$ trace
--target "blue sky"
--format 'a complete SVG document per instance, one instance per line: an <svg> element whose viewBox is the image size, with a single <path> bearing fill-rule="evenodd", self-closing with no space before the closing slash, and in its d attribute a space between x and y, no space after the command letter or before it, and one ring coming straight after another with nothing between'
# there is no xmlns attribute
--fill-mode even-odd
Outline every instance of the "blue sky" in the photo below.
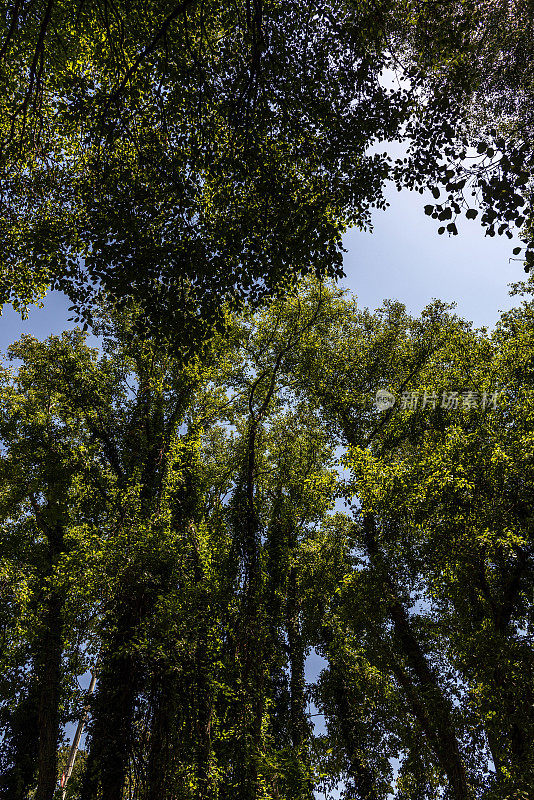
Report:
<svg viewBox="0 0 534 800"><path fill-rule="evenodd" d="M483 230L477 221L461 220L458 237L438 236L436 222L424 214L423 206L433 198L406 191L398 192L394 190L387 193L391 206L387 211L374 213L374 233L351 231L345 236L345 245L348 251L345 257L345 269L347 276L343 283L356 293L361 305L376 309L384 299L396 299L405 303L409 311L418 314L434 297L448 302L457 301L457 314L481 326L493 327L498 319L500 310L507 310L519 301L508 296L508 283L526 278L521 261L513 260L512 249L519 243L504 237L485 237Z"/></svg>
<svg viewBox="0 0 534 800"><path fill-rule="evenodd" d="M391 190L388 195L391 206L386 212L376 212L374 216L374 233L352 230L345 236L345 270L348 276L342 283L356 293L361 305L376 308L386 299L398 299L405 303L410 312L417 313L434 297L458 303L458 314L480 325L492 327L498 319L499 311L510 308L517 300L508 296L507 284L525 277L520 261L510 260L515 242L502 237L487 238L477 222L464 221L459 227L460 235L452 237L438 235L436 222L424 214L423 207L429 200L424 196L406 191ZM43 309L33 307L26 321L6 306L0 321L0 352L25 332L41 338L73 326L68 321L68 300L56 293L45 298Z"/></svg>

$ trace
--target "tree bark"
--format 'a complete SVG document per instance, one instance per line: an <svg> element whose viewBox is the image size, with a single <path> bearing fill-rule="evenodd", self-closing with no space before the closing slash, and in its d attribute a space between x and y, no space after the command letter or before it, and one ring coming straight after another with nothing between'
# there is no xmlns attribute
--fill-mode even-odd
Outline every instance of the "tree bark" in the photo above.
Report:
<svg viewBox="0 0 534 800"><path fill-rule="evenodd" d="M108 643L101 661L98 687L93 704L93 719L90 728L90 746L80 800L96 800L101 788L107 800L122 800L128 765L132 736L132 726L136 697L141 684L141 669L138 659L130 650L137 626L143 614L143 597L130 596L122 598L120 605L123 609L116 622L116 633Z"/></svg>
<svg viewBox="0 0 534 800"><path fill-rule="evenodd" d="M34 800L52 800L57 782L57 754L59 734L59 714L62 644L62 617L63 599L53 590L48 600L39 669L40 696L39 703L39 742L38 765L38 784Z"/></svg>
<svg viewBox="0 0 534 800"><path fill-rule="evenodd" d="M393 625L396 641L400 651L409 669L410 675L394 659L392 666L395 676L403 689L413 713L425 734L449 783L450 789L455 800L471 800L472 796L468 783L464 765L462 761L452 718L452 709L448 700L443 693L437 679L415 635L407 612L399 598L393 581L377 542L375 520L370 514L364 517L364 538L370 561L380 577L387 599L387 610Z"/></svg>
<svg viewBox="0 0 534 800"><path fill-rule="evenodd" d="M296 576L294 567L290 572L288 584L287 617L287 629L289 652L290 674L290 730L293 747L299 750L306 744L309 736L309 728L305 711L306 704L305 695L305 654L299 620L299 606L297 597Z"/></svg>
<svg viewBox="0 0 534 800"><path fill-rule="evenodd" d="M286 617L286 623L289 653L290 681L290 715L289 724L291 740L297 758L307 771L308 775L304 774L299 765L299 783L296 796L300 799L305 798L314 799L313 782L309 777L311 769L309 750L310 726L306 715L305 672L305 650L300 621L300 604L298 596L296 569L292 567L288 577L288 583Z"/></svg>
<svg viewBox="0 0 534 800"><path fill-rule="evenodd" d="M336 714L343 744L347 758L347 774L354 784L357 794L358 800L379 800L374 785L373 773L359 756L359 745L355 731L353 716L356 711L350 699L343 667L327 644L327 650L330 666L330 672L334 690L335 698Z"/></svg>

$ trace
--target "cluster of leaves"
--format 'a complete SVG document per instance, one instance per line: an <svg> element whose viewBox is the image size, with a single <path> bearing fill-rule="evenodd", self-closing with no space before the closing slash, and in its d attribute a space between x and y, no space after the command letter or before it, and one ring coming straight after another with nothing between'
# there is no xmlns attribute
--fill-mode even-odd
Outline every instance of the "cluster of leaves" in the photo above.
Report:
<svg viewBox="0 0 534 800"><path fill-rule="evenodd" d="M514 255L522 254L525 271L529 271L534 263L534 250L532 246L532 169L534 162L532 43L534 19L530 0L506 1L467 0L429 3L424 0L404 0L395 5L390 31L392 45L409 73L413 72L427 89L426 96L448 98L454 96L460 118L467 112L467 126L453 126L449 132L449 142L443 135L449 123L445 121L436 127L428 120L416 136L430 139L433 148L441 146L442 158L435 171L435 185L428 181L436 199L440 199L440 188L445 187L445 196L440 204L427 204L425 212L442 223L437 232L456 235L458 217L463 212L468 219L474 219L480 214L480 221L489 236L506 234L510 239L520 231L524 246L514 249ZM415 149L410 160L417 162L421 156ZM433 114L433 103L428 107Z"/></svg>
<svg viewBox="0 0 534 800"><path fill-rule="evenodd" d="M202 338L204 327L224 317L224 304L255 303L311 269L318 275L340 276L342 267L341 236L347 226L366 224L370 205L383 205L382 185L389 168L386 161L366 153L372 141L394 138L410 107L406 91L388 92L378 80L389 59L383 49L382 27L366 1L349 10L341 0L304 7L298 3L170 3L165 0L134 2L18 2L2 17L4 44L0 60L4 81L1 137L1 236L3 255L0 301L25 304L50 285L71 297L74 311L91 322L91 301L100 290L121 307L132 299L144 309L144 324L168 333L183 345Z"/></svg>
<svg viewBox="0 0 534 800"><path fill-rule="evenodd" d="M75 318L91 323L94 298L103 295L119 307L142 306L137 324L172 338L184 349L202 340L206 326L224 327L228 309L278 294L306 272L335 277L342 273L342 235L347 227L368 225L370 207L384 207L383 184L388 177L409 188L446 187L447 203L430 212L456 233L455 218L463 205L473 215L462 194L466 180L484 209L482 220L489 232L508 232L525 222L523 171L532 172L530 141L505 131L504 155L496 164L483 158L467 171L462 155L478 138L469 130L474 78L467 80L461 68L471 61L480 26L476 3L436 4L366 0L303 4L243 0L236 3L154 0L139 2L26 0L6 5L2 15L0 126L0 300L22 308L52 286L71 297ZM394 161L369 147L399 139L409 144L409 157ZM420 27L439 33L434 50L418 40ZM397 89L386 88L383 76L389 69L402 80ZM480 62L478 88L481 95L490 57ZM489 11L483 23L490 29L495 17ZM521 43L529 37L527 29L516 34ZM435 65L455 63L449 72ZM447 48L443 42L443 30L451 37Z"/></svg>
<svg viewBox="0 0 534 800"><path fill-rule="evenodd" d="M532 690L534 581L532 542L532 347L534 308L531 302L505 315L493 335L476 331L437 301L415 319L392 301L372 315L339 291L310 281L299 293L232 321L230 334L184 361L173 350L132 333L136 321L125 314L101 318L102 353L91 350L77 330L41 343L27 336L9 349L14 366L3 371L1 416L2 668L0 707L2 742L0 796L52 800L66 755L64 725L80 718L87 701L77 682L89 667L97 667L97 690L90 704L89 736L66 794L73 800L175 798L311 800L319 789L362 800L432 800L439 795L461 800L527 797L534 787ZM376 410L374 400L377 388L439 396L423 405ZM463 403L461 391L491 394L496 388L507 389L496 404ZM306 675L306 659L313 649L325 659L320 675ZM457 406L441 403L441 392L459 391ZM313 727L312 700L326 725Z"/></svg>

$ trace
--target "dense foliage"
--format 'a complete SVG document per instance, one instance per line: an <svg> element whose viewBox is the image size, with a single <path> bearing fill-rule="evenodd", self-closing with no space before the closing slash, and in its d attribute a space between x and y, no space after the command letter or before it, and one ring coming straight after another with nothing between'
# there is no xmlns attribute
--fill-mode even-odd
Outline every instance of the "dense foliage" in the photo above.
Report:
<svg viewBox="0 0 534 800"><path fill-rule="evenodd" d="M102 0L20 0L3 4L0 16L0 300L22 308L52 286L71 297L74 313L90 323L95 298L101 293L110 304L143 306L138 322L184 348L203 340L206 326L224 327L226 309L274 295L306 272L337 277L342 271L342 235L347 227L369 225L369 208L384 206L383 187L387 178L421 192L429 186L440 203L426 210L442 223L439 231L457 234L457 215L478 216L476 197L483 210L481 220L490 235L524 229L529 243L526 185L532 170L532 144L517 134L473 132L470 114L474 92L483 93L496 45L473 58L476 43L496 22L493 12L480 19L477 3L430 4L388 0L333 0L327 4L249 0L234 3ZM393 159L386 152L394 139L406 143L408 157ZM529 29L518 12L517 38L528 50ZM465 158L470 144L483 149L467 170ZM466 64L481 63L476 80L466 78ZM437 36L434 48L418 34L421 29ZM532 87L524 77L527 97ZM526 265L534 256L527 248ZM510 70L505 77L514 89Z"/></svg>
<svg viewBox="0 0 534 800"><path fill-rule="evenodd" d="M182 0L14 0L0 6L0 301L21 310L52 287L68 294L74 318L99 336L100 349L91 349L79 328L41 342L27 335L10 347L0 377L0 795L5 800L58 800L58 775L67 770L66 800L311 800L319 794L356 800L527 800L534 790L533 509L533 300L504 315L493 333L474 329L437 300L414 319L394 300L372 314L325 280L342 275L342 235L348 227L369 225L371 208L383 208L386 181L434 196L424 208L443 234L456 235L458 217L479 218L488 235L523 236L514 254L533 266L532 0L333 0L305 5L294 0ZM88 717L87 734L71 775L66 767L74 724ZM90 671L97 678L94 696L84 690ZM394 159L386 151L400 142L406 154Z"/></svg>
<svg viewBox="0 0 534 800"><path fill-rule="evenodd" d="M77 311L90 321L92 300L99 291L120 305L132 298L144 308L143 322L185 344L202 338L206 325L225 318L220 304L250 302L274 292L306 271L335 276L341 273L341 236L347 226L365 224L370 205L382 205L382 183L392 166L386 159L368 153L369 144L394 138L410 113L410 98L405 90L389 91L378 80L389 59L385 51L383 26L368 1L351 8L338 0L328 4L184 2L45 2L6 3L0 67L4 83L0 129L2 194L0 234L3 247L0 300L22 305L49 285L67 292Z"/></svg>
<svg viewBox="0 0 534 800"><path fill-rule="evenodd" d="M135 321L128 317L101 317L102 353L90 349L76 330L40 343L27 336L9 349L13 367L2 374L2 526L2 797L50 799L66 757L64 725L80 717L85 701L76 679L94 665L98 676L87 741L66 795L81 800L135 798L309 798L338 786L349 798L459 799L527 798L534 787L533 734L532 391L533 303L504 315L493 336L473 329L438 302L413 319L398 302L371 314L339 291L310 282L295 296L233 321L230 335L184 366L171 351L128 333ZM398 397L393 408L377 410L376 390L388 389ZM325 659L319 676L305 671L312 648Z"/></svg>

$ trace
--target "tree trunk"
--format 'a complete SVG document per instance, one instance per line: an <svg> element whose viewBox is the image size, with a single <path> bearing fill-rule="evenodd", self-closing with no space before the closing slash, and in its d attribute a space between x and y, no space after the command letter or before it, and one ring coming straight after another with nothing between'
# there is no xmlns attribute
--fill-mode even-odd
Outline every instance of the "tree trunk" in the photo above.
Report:
<svg viewBox="0 0 534 800"><path fill-rule="evenodd" d="M329 663L330 674L335 702L336 715L343 745L347 758L347 774L353 782L359 800L378 800L372 772L359 756L359 744L355 730L354 715L357 711L349 697L344 668L331 645L333 640L332 634L327 628L323 628L323 638L325 642Z"/></svg>
<svg viewBox="0 0 534 800"><path fill-rule="evenodd" d="M364 529L365 543L371 563L378 574L386 593L388 613L392 622L398 647L410 670L410 675L395 661L392 666L395 676L403 688L414 715L428 739L443 772L447 777L452 795L457 800L470 800L472 796L461 757L453 723L450 703L443 693L436 677L415 635L407 612L397 595L395 587L376 539L376 530L374 518L369 515L364 518Z"/></svg>
<svg viewBox="0 0 534 800"><path fill-rule="evenodd" d="M138 658L131 650L138 624L147 611L142 592L137 597L133 594L123 597L117 605L119 611L115 625L115 633L108 643L102 657L97 691L94 697L92 720L90 728L90 746L80 800L96 800L101 789L106 800L122 800L132 740L132 727L137 694L142 684L142 673Z"/></svg>
<svg viewBox="0 0 534 800"><path fill-rule="evenodd" d="M296 571L293 567L289 572L286 615L286 623L289 653L290 681L290 714L289 725L291 739L298 765L299 773L299 778L296 796L300 799L305 798L314 799L313 782L310 777L311 769L309 749L310 727L306 714L305 675L305 652L300 623L300 605L298 597Z"/></svg>
<svg viewBox="0 0 534 800"><path fill-rule="evenodd" d="M57 754L59 734L59 714L62 644L62 616L63 598L53 591L48 599L39 668L39 742L38 765L38 784L34 800L52 800L57 782Z"/></svg>
<svg viewBox="0 0 534 800"><path fill-rule="evenodd" d="M37 687L34 682L28 693L17 705L11 715L9 722L9 733L7 739L2 742L4 769L0 778L0 799L5 800L26 800L28 793L34 782L36 765L38 761L39 745L39 700Z"/></svg>
<svg viewBox="0 0 534 800"><path fill-rule="evenodd" d="M305 711L306 706L305 693L305 654L299 620L299 606L297 596L296 575L294 567L290 572L288 584L287 617L287 630L289 651L290 673L290 730L293 747L298 751L307 743L309 736L309 727Z"/></svg>

